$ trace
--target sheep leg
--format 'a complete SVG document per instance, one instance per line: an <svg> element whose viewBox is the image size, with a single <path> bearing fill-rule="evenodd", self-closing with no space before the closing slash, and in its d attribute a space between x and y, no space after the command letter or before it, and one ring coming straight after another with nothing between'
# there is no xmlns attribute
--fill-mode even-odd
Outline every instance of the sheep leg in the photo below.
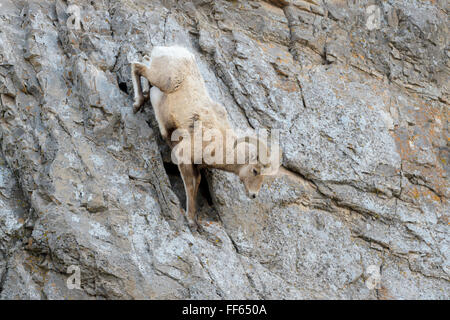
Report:
<svg viewBox="0 0 450 320"><path fill-rule="evenodd" d="M183 180L187 198L186 209L187 212L186 217L188 221L189 227L192 231L197 231L199 227L196 220L196 199L198 190L198 186L200 182L201 176L199 171L194 165L190 164L179 164L178 166Z"/></svg>
<svg viewBox="0 0 450 320"><path fill-rule="evenodd" d="M197 197L198 192L200 183L201 181L201 174L199 169L195 167L197 174L195 178L195 197Z"/></svg>
<svg viewBox="0 0 450 320"><path fill-rule="evenodd" d="M201 226L197 223L197 212L196 201L198 193L200 183L201 179L201 174L197 166L193 166L194 170L194 187L193 200L195 207L195 211L192 211L194 214L189 218L194 219L195 223L196 221L197 230L202 230Z"/></svg>
<svg viewBox="0 0 450 320"><path fill-rule="evenodd" d="M148 98L148 96L144 96L143 91L142 93L141 77L144 73L145 68L148 68L145 65L137 62L133 62L131 66L131 70L133 86L134 90L134 97L133 112L135 113L139 111L144 103Z"/></svg>

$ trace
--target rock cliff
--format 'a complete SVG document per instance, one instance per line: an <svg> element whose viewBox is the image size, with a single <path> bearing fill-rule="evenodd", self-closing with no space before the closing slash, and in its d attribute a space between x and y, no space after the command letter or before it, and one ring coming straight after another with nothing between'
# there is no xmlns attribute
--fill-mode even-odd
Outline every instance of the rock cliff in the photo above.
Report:
<svg viewBox="0 0 450 320"><path fill-rule="evenodd" d="M449 6L446 0L388 0L384 1L324 0L220 1L70 0L0 0L0 299L450 299L449 164L448 122L450 95ZM182 44L194 53L211 96L226 107L231 123L239 129L280 129L283 154L283 173L266 181L257 200L247 198L237 176L213 170L205 171L199 202L202 233L192 235L182 218L185 196L178 170L168 162L169 151L161 139L150 103L146 104L143 113L133 114L130 62L150 53L155 45ZM68 288L68 268L80 271L80 288Z"/></svg>

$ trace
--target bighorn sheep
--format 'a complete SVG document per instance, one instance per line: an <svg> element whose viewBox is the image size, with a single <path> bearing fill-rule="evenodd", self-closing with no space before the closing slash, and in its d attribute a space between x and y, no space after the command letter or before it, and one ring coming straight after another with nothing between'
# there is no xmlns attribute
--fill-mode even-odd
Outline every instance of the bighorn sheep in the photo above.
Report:
<svg viewBox="0 0 450 320"><path fill-rule="evenodd" d="M224 107L211 99L206 89L204 81L197 66L194 55L185 48L177 46L169 47L154 47L151 53L151 57L145 56L143 63L133 62L131 66L134 91L134 99L133 112L139 111L145 100L150 99L159 127L162 136L173 150L189 140L185 135L181 141L174 141L171 137L175 130L183 130L193 137L196 120L201 122L203 131L210 129L213 133L210 140L201 142L201 147L203 151L209 146L212 155L216 157L216 161L206 163L202 153L199 158L191 151L187 157L188 161L177 164L183 180L187 198L187 219L191 229L197 229L196 212L196 199L201 177L199 170L203 167L213 168L235 173L244 184L247 194L252 198L256 198L263 182L264 175L275 174L279 166L279 149L274 159L274 153L269 153L264 142L252 136L238 138L232 129L227 118L227 113ZM142 93L141 77L147 78L151 86L149 96ZM214 141L222 142L225 148L211 147ZM264 163L260 160L263 153L269 160ZM245 161L238 162L235 156Z"/></svg>

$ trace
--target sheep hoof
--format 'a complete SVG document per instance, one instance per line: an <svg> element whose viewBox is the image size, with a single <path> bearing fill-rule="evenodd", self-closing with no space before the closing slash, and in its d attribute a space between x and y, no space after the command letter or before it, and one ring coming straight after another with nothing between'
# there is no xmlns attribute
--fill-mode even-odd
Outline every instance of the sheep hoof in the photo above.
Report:
<svg viewBox="0 0 450 320"><path fill-rule="evenodd" d="M136 113L139 111L144 103L149 100L149 93L150 92L146 91L140 96L135 98L135 101L133 105L133 112Z"/></svg>
<svg viewBox="0 0 450 320"><path fill-rule="evenodd" d="M133 113L135 114L141 109L141 105L135 103L134 105L133 103Z"/></svg>
<svg viewBox="0 0 450 320"><path fill-rule="evenodd" d="M133 112L136 113L140 110L145 100L144 96L141 96L136 98L135 97L135 101L133 105Z"/></svg>
<svg viewBox="0 0 450 320"><path fill-rule="evenodd" d="M196 221L192 220L188 220L188 224L189 228L193 233L195 232L199 232L201 228L200 227Z"/></svg>

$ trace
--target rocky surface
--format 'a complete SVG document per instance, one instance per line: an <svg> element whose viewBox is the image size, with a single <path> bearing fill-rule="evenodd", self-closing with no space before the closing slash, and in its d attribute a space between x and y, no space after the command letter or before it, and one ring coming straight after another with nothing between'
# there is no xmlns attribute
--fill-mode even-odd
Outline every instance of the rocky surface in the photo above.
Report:
<svg viewBox="0 0 450 320"><path fill-rule="evenodd" d="M449 43L448 2L435 0L357 1L348 0L188 1L101 0L97 1L28 1L0 0L0 299L343 299L450 299L449 202ZM205 171L199 202L202 233L192 235L183 219L184 190L176 167L167 163L168 151L160 137L150 103L141 114L133 115L130 62L150 52L155 45L181 44L194 52L212 97L224 105L234 126L241 129L282 129L283 168L281 174L268 180L255 201L247 198L237 177L220 171ZM81 288L68 289L69 266L78 267L81 273ZM80 8L80 30L71 24L75 13L66 13L70 4ZM373 290L365 284L373 275L373 266L380 271L379 283ZM376 4L380 19L374 19L370 6Z"/></svg>

